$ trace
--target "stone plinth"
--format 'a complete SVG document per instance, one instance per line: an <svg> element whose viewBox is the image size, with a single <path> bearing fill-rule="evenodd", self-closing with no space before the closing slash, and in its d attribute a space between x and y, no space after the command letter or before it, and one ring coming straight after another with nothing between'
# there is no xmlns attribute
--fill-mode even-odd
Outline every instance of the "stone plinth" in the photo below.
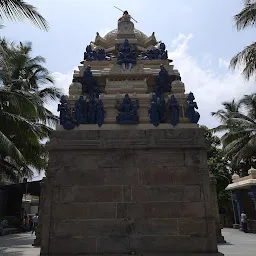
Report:
<svg viewBox="0 0 256 256"><path fill-rule="evenodd" d="M48 145L50 156L44 193L44 213L42 217L41 256L109 254L118 254L123 255L134 252L140 255L157 255L161 254L181 256L194 256L218 255L216 238L214 205L212 200L203 131L195 125L178 125L175 129L167 124L156 127L141 124L136 126L130 125L103 125L101 129L94 125L80 125L78 129L67 132L59 130L52 132L51 141Z"/></svg>

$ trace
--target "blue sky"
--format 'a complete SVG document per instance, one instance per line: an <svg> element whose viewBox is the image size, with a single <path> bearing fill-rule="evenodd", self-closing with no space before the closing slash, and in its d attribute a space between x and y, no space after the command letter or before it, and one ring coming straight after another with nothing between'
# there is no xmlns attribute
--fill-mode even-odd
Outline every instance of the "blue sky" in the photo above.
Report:
<svg viewBox="0 0 256 256"><path fill-rule="evenodd" d="M228 68L228 62L234 54L243 49L243 47L255 41L255 28L237 32L232 17L239 12L243 5L243 0L164 0L160 1L142 0L131 0L127 1L113 0L95 0L91 1L81 0L26 0L37 7L39 12L47 19L50 25L50 32L44 32L28 23L14 23L4 22L5 28L1 30L1 35L15 41L29 41L33 42L34 55L43 55L47 60L47 67L54 75L56 79L56 86L61 87L67 94L72 78L72 73L82 59L86 45L93 41L97 31L102 35L117 27L117 19L123 14L114 8L114 4L123 10L127 9L132 16L137 20L136 28L149 35L154 31L157 39L165 42L174 65L180 72L187 92L193 91L199 106L199 111L201 115L200 123L212 127L218 125L218 120L211 117L210 112L219 109L223 101L238 98L245 94L255 91L255 81L246 82L237 72L231 72ZM49 103L50 110L56 111L56 103Z"/></svg>
<svg viewBox="0 0 256 256"><path fill-rule="evenodd" d="M219 123L208 114L221 106L221 102L252 92L255 85L254 81L246 82L235 72L228 71L228 62L233 55L255 40L255 28L237 32L232 17L239 12L243 6L243 0L164 0L160 2L148 0L132 0L128 1L112 0L95 0L91 1L81 0L26 0L37 7L38 11L47 19L50 25L50 32L42 31L28 23L13 23L5 22L5 28L1 30L2 35L13 41L29 41L33 43L34 54L44 56L47 61L47 68L54 73L57 85L67 92L72 79L72 73L82 59L86 45L95 38L96 31L102 35L117 27L117 20L122 13L113 7L114 5L129 12L138 22L135 26L149 36L154 31L158 40L162 40L167 46L170 57L174 60L173 64L180 72L187 91L193 90L201 112L201 123L211 127ZM54 111L56 104L51 104Z"/></svg>
<svg viewBox="0 0 256 256"><path fill-rule="evenodd" d="M40 12L49 22L51 27L50 32L46 33L28 24L14 23L16 24L6 23L6 28L1 32L7 37L12 40L19 41L32 41L35 54L39 54L43 56L47 59L47 66L53 72L57 71L63 73L69 72L72 67L78 64L83 55L84 47L92 40L94 40L96 32L100 32L115 28L117 19L122 13L113 7L115 5L123 9L127 9L135 18L139 23L135 26L147 34L150 34L155 31L157 38L164 41L167 45L171 44L172 40L180 34L193 34L193 39L190 43L189 54L200 62L207 56L215 57L220 56L224 59L228 59L232 56L244 46L254 40L253 31L249 30L241 32L236 31L232 18L242 8L242 0L162 0L161 2L146 0L132 0L128 1L112 0L95 0L91 1L81 0L26 0L30 3L36 6Z"/></svg>

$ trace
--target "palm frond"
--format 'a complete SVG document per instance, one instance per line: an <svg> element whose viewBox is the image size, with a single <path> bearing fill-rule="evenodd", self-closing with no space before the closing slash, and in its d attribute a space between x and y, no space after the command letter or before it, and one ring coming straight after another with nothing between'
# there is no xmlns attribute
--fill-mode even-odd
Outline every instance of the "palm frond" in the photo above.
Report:
<svg viewBox="0 0 256 256"><path fill-rule="evenodd" d="M15 112L18 114L29 113L32 115L36 115L37 111L36 107L33 103L27 96L25 92L19 91L8 91L10 90L4 88L0 88L0 106L3 108L5 108L4 104L5 102L9 110L10 111Z"/></svg>
<svg viewBox="0 0 256 256"><path fill-rule="evenodd" d="M249 80L250 77L256 74L256 42L255 42L250 45L245 47L243 51L240 52L233 57L230 62L230 68L234 70L235 69L238 67L243 67L243 69L242 73L247 80Z"/></svg>
<svg viewBox="0 0 256 256"><path fill-rule="evenodd" d="M23 156L16 146L4 135L0 130L0 151L5 153L7 155L11 155L14 160L18 163L24 164L25 162L25 160Z"/></svg>
<svg viewBox="0 0 256 256"><path fill-rule="evenodd" d="M245 6L239 14L235 15L234 19L235 21L236 26L238 30L244 29L249 26L254 26L256 23L256 5L255 1L250 0L246 0L248 1L245 1Z"/></svg>
<svg viewBox="0 0 256 256"><path fill-rule="evenodd" d="M22 0L1 0L0 3L0 20L2 20L6 18L12 21L22 21L26 20L31 22L38 27L42 29L47 31L49 30L49 26L47 22L43 17L43 16L39 14L35 7L29 4Z"/></svg>
<svg viewBox="0 0 256 256"><path fill-rule="evenodd" d="M60 99L61 95L63 95L62 91L59 89L55 87L47 87L47 88L40 90L37 92L37 95L46 102L48 100L53 100Z"/></svg>

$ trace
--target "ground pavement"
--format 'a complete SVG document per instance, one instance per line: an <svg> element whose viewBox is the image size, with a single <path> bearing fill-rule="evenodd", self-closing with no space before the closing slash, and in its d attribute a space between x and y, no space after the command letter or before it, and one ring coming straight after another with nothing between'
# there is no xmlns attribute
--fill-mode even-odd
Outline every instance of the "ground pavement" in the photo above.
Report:
<svg viewBox="0 0 256 256"><path fill-rule="evenodd" d="M226 256L256 256L256 234L251 234L242 232L238 230L232 229L224 229L222 230L222 234L227 242L228 243L219 245L219 251L223 253Z"/></svg>
<svg viewBox="0 0 256 256"><path fill-rule="evenodd" d="M35 238L35 235L31 235L31 233L23 233L19 234L15 234L3 236L0 236L0 256L39 256L40 252L40 248L33 248L32 244Z"/></svg>
<svg viewBox="0 0 256 256"><path fill-rule="evenodd" d="M228 243L219 246L219 251L222 252L226 256L256 256L256 234L246 234L237 230L231 229L224 229L222 232L227 242ZM39 256L40 252L40 248L35 248L32 246L33 240L35 236L31 236L31 233L24 233L20 234L16 234L4 236L0 236L0 256Z"/></svg>

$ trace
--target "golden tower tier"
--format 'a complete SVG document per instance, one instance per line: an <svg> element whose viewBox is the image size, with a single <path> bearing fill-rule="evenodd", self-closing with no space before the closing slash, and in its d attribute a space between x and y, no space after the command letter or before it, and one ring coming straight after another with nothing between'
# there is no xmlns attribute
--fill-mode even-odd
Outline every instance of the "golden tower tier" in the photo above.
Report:
<svg viewBox="0 0 256 256"><path fill-rule="evenodd" d="M60 123L66 129L71 129L80 124L116 124L153 124L157 126L161 123L168 123L175 126L179 123L197 123L200 116L195 110L197 106L192 93L186 95L184 84L181 80L180 72L171 65L172 60L168 59L168 53L163 42L157 41L153 31L152 36L148 36L135 28L130 16L127 11L118 21L117 29L112 30L103 37L97 33L95 40L88 45L84 54L84 60L82 61L78 71L74 71L72 83L69 88L69 97L63 97L59 106L58 111L60 111ZM97 110L98 102L100 102L100 111ZM129 97L125 100L126 93ZM123 110L119 109L118 104Z"/></svg>

